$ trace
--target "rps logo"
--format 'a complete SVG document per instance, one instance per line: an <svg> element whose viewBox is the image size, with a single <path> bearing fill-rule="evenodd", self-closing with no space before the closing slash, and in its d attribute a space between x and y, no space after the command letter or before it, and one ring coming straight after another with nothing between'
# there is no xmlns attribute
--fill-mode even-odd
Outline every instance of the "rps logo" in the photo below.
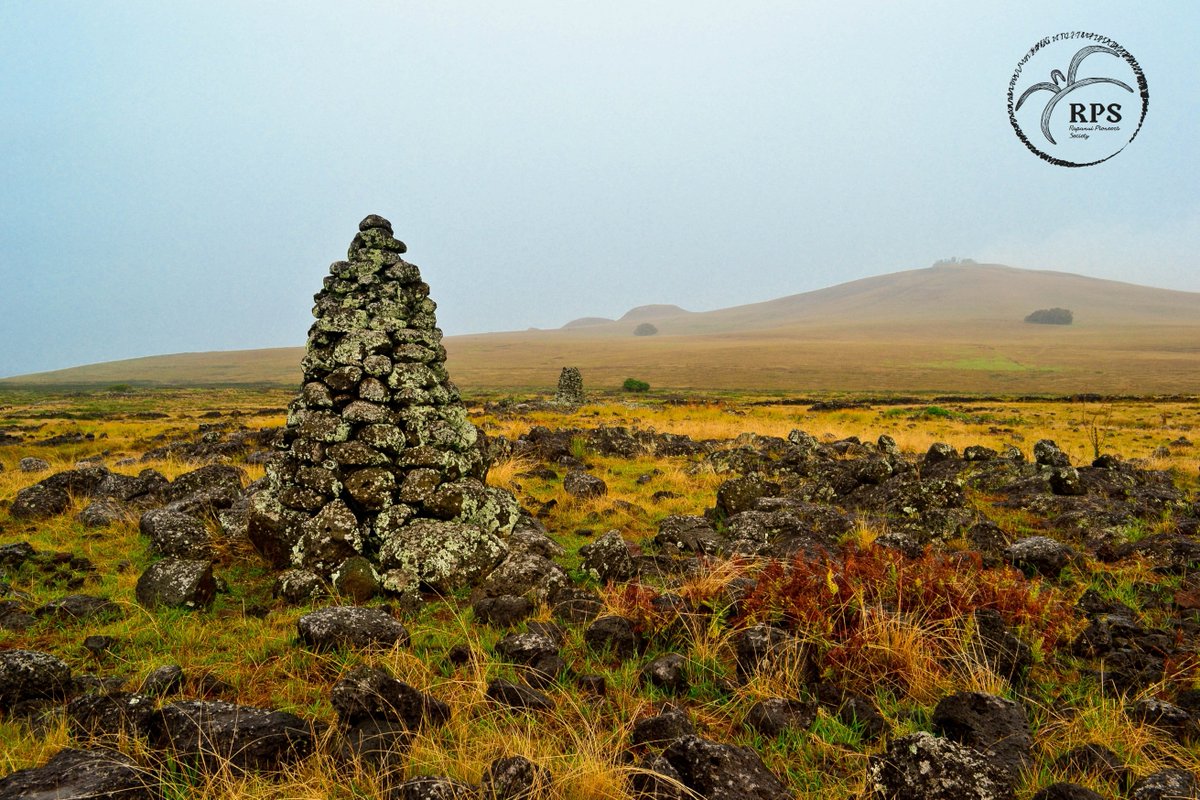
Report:
<svg viewBox="0 0 1200 800"><path fill-rule="evenodd" d="M1140 131L1148 109L1148 89L1143 71L1129 52L1111 39L1086 32L1069 32L1047 37L1038 42L1019 63L1009 85L1008 108L1010 121L1019 138L1032 152L1051 164L1072 167L1092 166L1107 160L1123 150Z"/></svg>

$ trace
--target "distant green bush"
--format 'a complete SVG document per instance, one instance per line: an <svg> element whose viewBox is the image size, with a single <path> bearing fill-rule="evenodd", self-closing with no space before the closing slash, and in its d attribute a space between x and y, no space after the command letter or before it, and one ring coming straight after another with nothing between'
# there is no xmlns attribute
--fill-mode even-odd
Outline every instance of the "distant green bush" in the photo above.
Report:
<svg viewBox="0 0 1200 800"><path fill-rule="evenodd" d="M1068 309L1055 307L1055 308L1036 310L1025 317L1024 321L1028 323L1068 325L1072 324L1073 320L1073 312Z"/></svg>
<svg viewBox="0 0 1200 800"><path fill-rule="evenodd" d="M623 384L623 390L631 392L647 392L650 388L649 384L640 380L632 378L627 378Z"/></svg>
<svg viewBox="0 0 1200 800"><path fill-rule="evenodd" d="M650 336L658 333L657 327L648 322L639 324L632 333L636 336Z"/></svg>

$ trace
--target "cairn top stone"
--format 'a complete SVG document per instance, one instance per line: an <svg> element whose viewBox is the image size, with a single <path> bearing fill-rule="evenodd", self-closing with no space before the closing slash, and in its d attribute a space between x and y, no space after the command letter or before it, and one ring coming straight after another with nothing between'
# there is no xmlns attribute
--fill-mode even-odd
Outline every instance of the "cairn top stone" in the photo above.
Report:
<svg viewBox="0 0 1200 800"><path fill-rule="evenodd" d="M486 485L487 462L483 436L468 419L458 391L447 372L435 304L417 266L401 259L407 247L393 236L391 223L376 214L364 217L343 261L334 262L314 300L313 317L302 365L303 381L289 408L287 426L277 442L279 452L268 466L266 489L255 495L248 525L249 536L262 555L279 568L299 568L330 582L350 560L361 568L363 557L377 570L380 586L407 586L428 576L411 565L428 563L429 553L408 553L414 542L430 545L407 529L423 530L434 524L452 527L458 534L446 547L461 546L472 552L485 542L490 561L501 559L520 510L511 493ZM439 575L438 588L453 588L453 582L474 580L471 571L454 571L444 579ZM446 564L462 560L464 553L446 553Z"/></svg>
<svg viewBox="0 0 1200 800"><path fill-rule="evenodd" d="M393 228L391 222L380 215L370 214L359 223L359 230L364 232L370 229L377 229L384 230L389 235L393 235Z"/></svg>

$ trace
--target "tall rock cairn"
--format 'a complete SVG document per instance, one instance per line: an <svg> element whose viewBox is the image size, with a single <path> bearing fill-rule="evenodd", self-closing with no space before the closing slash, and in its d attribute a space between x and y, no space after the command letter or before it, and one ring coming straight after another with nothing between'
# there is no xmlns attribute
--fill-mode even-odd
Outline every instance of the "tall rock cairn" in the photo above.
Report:
<svg viewBox="0 0 1200 800"><path fill-rule="evenodd" d="M558 382L554 403L560 406L572 408L582 405L585 401L582 378L579 369L575 367L563 367Z"/></svg>
<svg viewBox="0 0 1200 800"><path fill-rule="evenodd" d="M458 391L449 378L433 302L416 266L400 258L407 250L386 219L373 214L362 221L345 260L333 263L315 300L300 393L290 406L286 427L277 444L281 451L267 468L268 487L253 497L248 534L259 552L276 567L302 569L336 585L350 574L397 593L422 585L445 590L482 578L501 558L520 509L510 493L484 485L487 469L482 436L468 419Z"/></svg>

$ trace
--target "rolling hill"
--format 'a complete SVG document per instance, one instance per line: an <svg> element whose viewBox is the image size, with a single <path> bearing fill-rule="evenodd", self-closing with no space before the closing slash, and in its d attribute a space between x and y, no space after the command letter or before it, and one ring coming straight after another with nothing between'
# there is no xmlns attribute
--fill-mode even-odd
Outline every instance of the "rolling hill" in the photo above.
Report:
<svg viewBox="0 0 1200 800"><path fill-rule="evenodd" d="M617 387L625 377L636 377L663 388L807 391L941 391L1001 393L1194 393L1200 391L1200 294L1153 288L1061 272L1028 270L989 264L940 264L930 268L891 273L769 301L698 313L672 305L639 306L617 320L590 316L554 329L448 337L449 366L456 381L466 388L551 388L563 364L581 367L588 387ZM17 377L1 382L48 385L127 383L196 384L296 383L302 348L154 356ZM1025 324L1030 311L1057 306L1072 309L1075 321L1070 326ZM634 337L632 330L645 321L654 324L659 335Z"/></svg>

